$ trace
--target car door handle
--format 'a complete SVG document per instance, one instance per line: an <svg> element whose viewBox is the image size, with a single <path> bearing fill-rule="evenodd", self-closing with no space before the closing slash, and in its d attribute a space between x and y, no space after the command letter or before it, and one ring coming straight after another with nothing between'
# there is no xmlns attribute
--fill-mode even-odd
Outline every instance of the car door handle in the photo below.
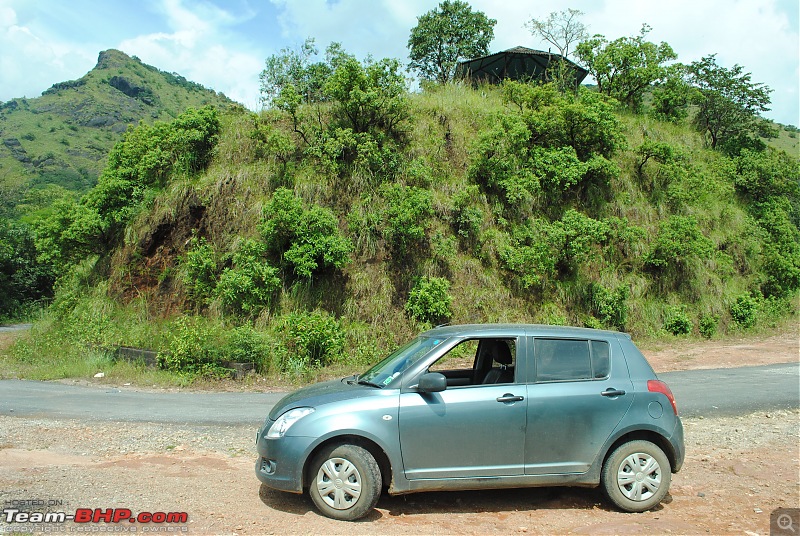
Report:
<svg viewBox="0 0 800 536"><path fill-rule="evenodd" d="M508 393L496 399L498 402L507 403L515 402L524 400L524 396L516 396L512 394Z"/></svg>
<svg viewBox="0 0 800 536"><path fill-rule="evenodd" d="M614 397L621 396L626 394L626 391L612 388L610 388L600 393L603 396L610 397Z"/></svg>

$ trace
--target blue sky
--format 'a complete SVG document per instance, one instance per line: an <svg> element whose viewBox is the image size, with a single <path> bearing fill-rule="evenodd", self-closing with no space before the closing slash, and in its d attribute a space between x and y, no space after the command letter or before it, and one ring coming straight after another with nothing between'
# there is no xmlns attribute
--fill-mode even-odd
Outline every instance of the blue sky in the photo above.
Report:
<svg viewBox="0 0 800 536"><path fill-rule="evenodd" d="M35 97L56 82L79 78L95 65L99 51L115 47L165 71L175 72L223 93L255 110L259 105L258 75L267 57L286 47L297 47L308 36L314 37L321 49L334 40L359 57L395 57L407 63L406 40L418 16L437 6L437 0L0 0L0 102L16 97ZM590 32L602 34L610 39L637 34L644 21L653 27L649 40L668 42L685 64L715 52L719 64L730 67L737 62L751 72L754 80L772 87L772 110L764 115L779 122L800 125L800 47L798 0L557 0L541 3L518 0L471 0L471 6L498 20L491 52L519 45L547 49L547 45L530 35L524 24L528 19L546 17L549 12L572 8L581 9Z"/></svg>

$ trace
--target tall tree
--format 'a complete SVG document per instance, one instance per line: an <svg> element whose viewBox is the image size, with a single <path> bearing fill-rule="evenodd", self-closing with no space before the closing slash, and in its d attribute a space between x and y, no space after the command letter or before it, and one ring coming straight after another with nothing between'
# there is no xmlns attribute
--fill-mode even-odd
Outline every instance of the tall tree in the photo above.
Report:
<svg viewBox="0 0 800 536"><path fill-rule="evenodd" d="M493 29L497 21L489 18L482 11L473 11L469 3L458 0L445 0L436 8L419 17L417 26L413 28L408 42L410 65L422 78L443 84L451 80L459 60L488 54L488 47L494 36Z"/></svg>
<svg viewBox="0 0 800 536"><path fill-rule="evenodd" d="M306 102L310 100L313 89L309 79L311 62L311 58L319 53L313 38L307 38L303 44L296 49L284 48L277 54L273 54L265 60L265 68L260 74L262 100L264 104L271 104L278 96L283 88L291 83Z"/></svg>
<svg viewBox="0 0 800 536"><path fill-rule="evenodd" d="M578 19L585 14L581 11L573 8L558 12L551 12L546 19L532 19L525 24L532 34L541 38L550 43L558 49L560 55L566 58L569 54L571 45L588 37L586 25Z"/></svg>
<svg viewBox="0 0 800 536"><path fill-rule="evenodd" d="M668 73L665 63L678 57L667 43L656 44L645 40L651 29L650 25L644 24L638 36L619 38L609 43L603 35L596 35L580 43L576 49L577 56L597 82L599 91L615 98L634 110L641 108L644 92L654 83L664 79Z"/></svg>
<svg viewBox="0 0 800 536"><path fill-rule="evenodd" d="M327 47L325 61L312 62L313 58L319 55L319 50L316 46L314 38L308 37L298 49L285 48L267 58L265 62L265 69L260 73L261 91L261 102L266 105L274 105L279 102L282 92L286 90L297 95L301 102L306 103L317 102L323 100L322 87L327 79L333 72L339 63L353 56L346 53L340 43L334 42Z"/></svg>
<svg viewBox="0 0 800 536"><path fill-rule="evenodd" d="M694 95L694 102L699 108L693 120L698 130L709 136L711 148L716 148L721 144L743 142L753 134L770 136L771 132L764 121L760 121L759 113L769 110L771 88L761 83L751 82L751 73L745 73L742 66L736 65L729 69L718 65L714 54L691 63L688 68L688 80L697 90Z"/></svg>

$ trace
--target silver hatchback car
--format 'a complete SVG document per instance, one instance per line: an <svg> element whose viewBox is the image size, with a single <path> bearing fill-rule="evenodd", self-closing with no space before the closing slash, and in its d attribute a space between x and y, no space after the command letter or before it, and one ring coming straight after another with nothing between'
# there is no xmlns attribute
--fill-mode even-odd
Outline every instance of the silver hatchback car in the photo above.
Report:
<svg viewBox="0 0 800 536"><path fill-rule="evenodd" d="M658 505L668 492L672 474L681 468L685 453L682 425L672 391L660 380L627 334L579 328L533 325L455 325L427 330L363 374L301 388L276 404L257 434L256 476L270 488L298 493L307 492L323 515L342 520L357 520L371 511L385 487L390 495L423 491L542 486L601 486L609 500L624 511L641 512Z"/></svg>

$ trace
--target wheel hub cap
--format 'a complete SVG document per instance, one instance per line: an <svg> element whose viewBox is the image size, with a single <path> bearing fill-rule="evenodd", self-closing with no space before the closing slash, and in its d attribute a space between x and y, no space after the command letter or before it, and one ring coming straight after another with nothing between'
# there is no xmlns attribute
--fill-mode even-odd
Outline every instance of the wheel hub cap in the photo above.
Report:
<svg viewBox="0 0 800 536"><path fill-rule="evenodd" d="M656 459L645 453L634 453L625 458L619 467L617 477L617 485L624 496L633 501L646 501L657 493L661 483L661 469Z"/></svg>
<svg viewBox="0 0 800 536"><path fill-rule="evenodd" d="M354 464L343 458L331 458L320 467L316 479L316 488L323 501L331 507L340 510L346 510L354 506L360 497L362 482L360 473Z"/></svg>

